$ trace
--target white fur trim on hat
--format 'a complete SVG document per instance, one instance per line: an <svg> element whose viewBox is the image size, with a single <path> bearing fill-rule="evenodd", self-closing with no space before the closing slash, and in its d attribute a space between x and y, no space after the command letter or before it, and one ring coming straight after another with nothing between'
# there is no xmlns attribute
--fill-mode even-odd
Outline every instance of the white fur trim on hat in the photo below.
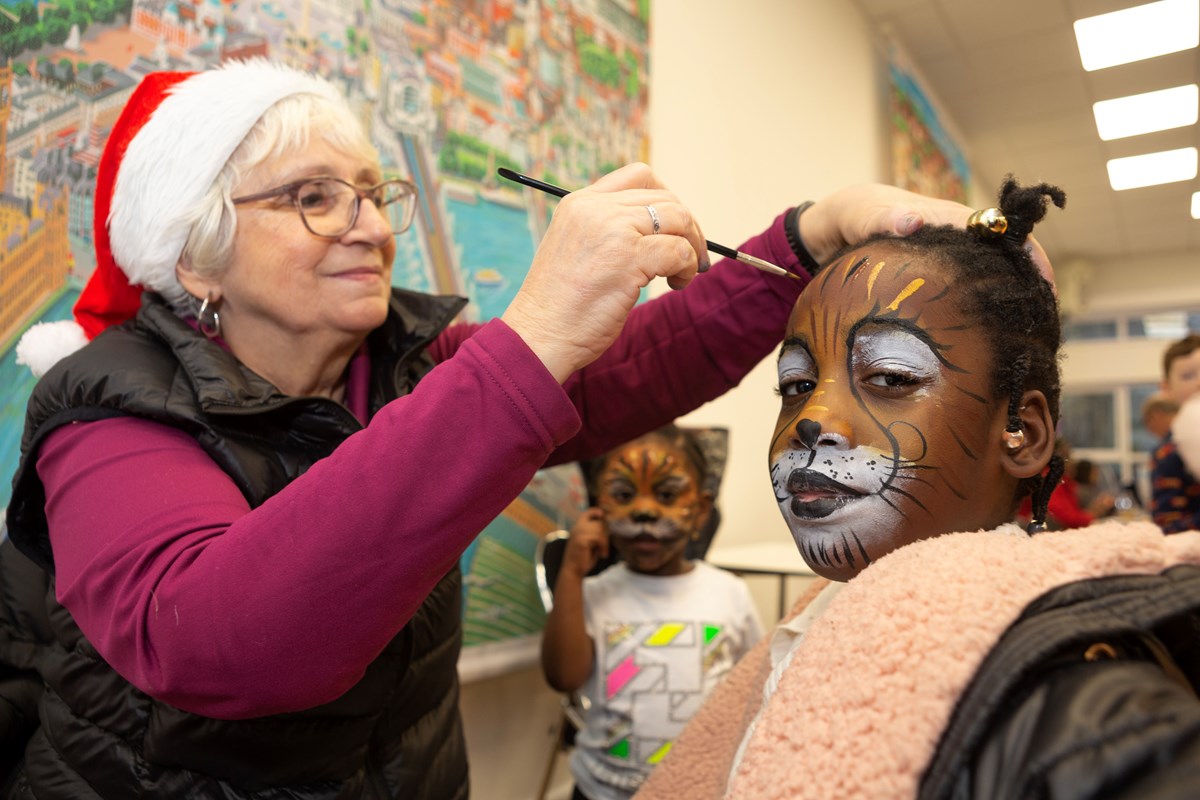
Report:
<svg viewBox="0 0 1200 800"><path fill-rule="evenodd" d="M174 271L187 240L194 213L231 156L266 110L284 98L298 94L317 94L344 105L342 94L324 79L263 59L252 59L201 72L175 85L130 143L121 161L115 185L108 227L113 258L131 282L174 298L181 292Z"/></svg>
<svg viewBox="0 0 1200 800"><path fill-rule="evenodd" d="M38 323L34 325L21 337L16 346L16 363L28 366L35 377L41 378L54 364L87 344L88 340L81 326L73 320L62 321Z"/></svg>

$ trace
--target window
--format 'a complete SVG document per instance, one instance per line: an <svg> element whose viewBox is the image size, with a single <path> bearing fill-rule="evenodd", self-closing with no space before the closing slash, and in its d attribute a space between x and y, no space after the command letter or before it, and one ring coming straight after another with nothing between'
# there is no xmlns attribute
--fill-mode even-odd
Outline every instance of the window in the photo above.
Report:
<svg viewBox="0 0 1200 800"><path fill-rule="evenodd" d="M1098 470L1098 487L1113 496L1122 504L1138 503L1144 506L1149 503L1149 457L1159 440L1143 427L1141 410L1146 398L1158 390L1158 384L1140 383L1082 390L1065 389L1062 395L1059 434L1070 445L1070 463L1068 469L1082 461L1090 461Z"/></svg>
<svg viewBox="0 0 1200 800"><path fill-rule="evenodd" d="M1091 394L1063 394L1060 417L1060 433L1070 444L1073 449L1113 449L1117 447L1115 400L1114 392Z"/></svg>
<svg viewBox="0 0 1200 800"><path fill-rule="evenodd" d="M1142 417L1142 409L1146 400L1160 388L1157 384L1137 384L1128 387L1130 396L1129 421L1132 449L1137 452L1146 453L1152 452L1160 439L1145 428Z"/></svg>
<svg viewBox="0 0 1200 800"><path fill-rule="evenodd" d="M1063 333L1065 340L1092 340L1115 339L1118 335L1118 325L1116 320L1100 320L1096 321L1070 322L1064 324Z"/></svg>
<svg viewBox="0 0 1200 800"><path fill-rule="evenodd" d="M1065 341L1087 341L1148 338L1169 340L1181 338L1191 332L1200 331L1200 311L1185 309L1178 309L1147 313L1137 313L1110 318L1071 320L1063 320L1063 335Z"/></svg>
<svg viewBox="0 0 1200 800"><path fill-rule="evenodd" d="M1127 319L1129 338L1181 339L1191 331L1200 330L1200 312L1174 311L1135 316Z"/></svg>

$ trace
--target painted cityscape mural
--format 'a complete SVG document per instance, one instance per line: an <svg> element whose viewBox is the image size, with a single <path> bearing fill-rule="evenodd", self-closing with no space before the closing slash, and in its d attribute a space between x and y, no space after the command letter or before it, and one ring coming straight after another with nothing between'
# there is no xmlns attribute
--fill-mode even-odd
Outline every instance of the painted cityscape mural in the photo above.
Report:
<svg viewBox="0 0 1200 800"><path fill-rule="evenodd" d="M967 160L954 134L947 129L946 122L926 90L924 82L916 73L903 50L893 41L888 48L889 91L888 97L891 131L892 181L898 186L923 194L967 203L972 185L972 174Z"/></svg>
<svg viewBox="0 0 1200 800"><path fill-rule="evenodd" d="M417 183L422 199L412 229L399 238L392 280L398 287L468 296L467 318L481 321L499 315L516 291L553 210L554 199L497 179L496 168L506 166L573 189L622 164L647 158L648 0L18 0L0 0L0 380L0 501L7 505L32 375L15 361L14 343L36 321L66 319L92 268L92 202L96 165L112 124L141 77L154 70L202 70L233 59L265 56L329 78L345 92L378 145L385 168ZM578 506L579 480L557 474L533 488L499 521L503 535L483 538L465 557L468 609L480 609L480 620L468 620L467 648L501 642L511 652L514 641L535 636L543 623L530 565L536 535L567 523L563 511ZM472 580L471 569L480 553L491 563L488 581ZM548 498L546 486L558 486L562 497ZM470 593L489 590L485 603Z"/></svg>

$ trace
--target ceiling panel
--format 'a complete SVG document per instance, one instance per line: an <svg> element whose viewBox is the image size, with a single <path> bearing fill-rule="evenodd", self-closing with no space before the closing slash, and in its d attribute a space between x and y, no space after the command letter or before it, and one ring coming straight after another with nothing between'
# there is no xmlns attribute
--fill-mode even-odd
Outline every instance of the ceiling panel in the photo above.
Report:
<svg viewBox="0 0 1200 800"><path fill-rule="evenodd" d="M1200 50L1194 49L1088 73L1084 72L1085 79L1094 100L1103 100L1167 88L1195 82L1200 75Z"/></svg>
<svg viewBox="0 0 1200 800"><path fill-rule="evenodd" d="M1061 28L1070 22L1066 8L1052 0L1006 0L1002 2L981 3L958 0L939 0L930 4L937 7L947 20L949 27L962 43L981 46L1000 41L1019 38Z"/></svg>
<svg viewBox="0 0 1200 800"><path fill-rule="evenodd" d="M988 77L991 85L1020 84L1031 84L1041 81L1048 75L1065 75L1083 77L1073 35L1059 27L1022 36L1007 36L993 43L970 45L967 55L976 74ZM986 90L986 84L975 91Z"/></svg>
<svg viewBox="0 0 1200 800"><path fill-rule="evenodd" d="M1200 221L1190 219L1190 196L1200 189L1200 179L1164 186L1114 192L1107 182L1107 159L1184 146L1200 146L1200 125L1108 142L1099 141L1091 109L1096 101L1196 82L1200 75L1200 51L1193 50L1088 73L1081 67L1072 27L1073 20L1137 5L1140 0L1008 0L1002 3L959 0L857 0L869 22L896 39L928 84L927 88L963 138L962 147L971 160L980 188L988 195L1005 173L1014 172L1021 180L1053 180L1067 191L1069 200L1066 212L1052 212L1039 227L1039 235L1055 259L1114 258L1160 252L1194 257L1200 266Z"/></svg>
<svg viewBox="0 0 1200 800"><path fill-rule="evenodd" d="M885 19L881 19L892 31L898 40L904 44L914 58L927 59L934 58L949 52L961 52L936 5L930 0L921 0L904 6L902 12L888 14Z"/></svg>

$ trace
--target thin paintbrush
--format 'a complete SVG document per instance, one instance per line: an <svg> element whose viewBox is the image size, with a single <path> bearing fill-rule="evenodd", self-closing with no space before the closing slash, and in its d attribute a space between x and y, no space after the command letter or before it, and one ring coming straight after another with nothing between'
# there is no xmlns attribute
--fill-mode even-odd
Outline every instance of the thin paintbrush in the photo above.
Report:
<svg viewBox="0 0 1200 800"><path fill-rule="evenodd" d="M722 256L733 259L752 266L760 270L776 275L798 279L800 277L776 265L751 255L711 241L706 239L706 249ZM498 169L498 174L502 177L561 198L569 194L568 190L502 167Z"/></svg>

